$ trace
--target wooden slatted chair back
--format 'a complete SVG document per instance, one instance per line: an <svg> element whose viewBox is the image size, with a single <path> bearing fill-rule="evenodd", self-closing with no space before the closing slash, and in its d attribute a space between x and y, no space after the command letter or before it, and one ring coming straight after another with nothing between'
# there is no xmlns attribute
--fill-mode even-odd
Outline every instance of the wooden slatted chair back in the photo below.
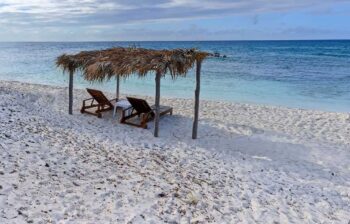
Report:
<svg viewBox="0 0 350 224"><path fill-rule="evenodd" d="M127 97L127 98L131 105L137 112L137 113L141 114L142 113L146 113L153 112L151 108L147 102L148 101L144 101L146 100L131 97Z"/></svg>
<svg viewBox="0 0 350 224"><path fill-rule="evenodd" d="M103 94L104 93L98 90L92 89L87 88L87 92L102 106L107 105L111 107L113 107L112 103L108 100L108 98Z"/></svg>

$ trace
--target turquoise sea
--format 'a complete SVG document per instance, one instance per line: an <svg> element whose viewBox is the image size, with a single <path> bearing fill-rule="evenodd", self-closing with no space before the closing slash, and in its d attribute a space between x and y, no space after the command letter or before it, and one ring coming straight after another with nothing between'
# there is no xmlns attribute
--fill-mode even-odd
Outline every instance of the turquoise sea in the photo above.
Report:
<svg viewBox="0 0 350 224"><path fill-rule="evenodd" d="M202 99L287 106L299 108L346 112L350 112L350 40L335 40L333 41L220 41L186 42L78 42L46 43L42 42L28 43L0 43L0 80L13 80L34 83L63 86L67 86L68 77L55 67L55 58L64 53L77 53L83 50L102 49L117 46L126 46L135 45L146 48L162 49L181 48L196 48L210 52L219 52L223 55L227 55L227 58L209 58L203 63L201 94ZM191 71L186 78L179 78L173 81L169 77L162 80L161 95L169 97L194 98L194 71ZM143 95L154 95L154 76L148 76L147 78L141 79L134 77L122 81L121 90L124 93ZM92 86L103 90L115 92L115 83L114 79L102 84L92 84L83 80L77 75L75 79L75 88L81 88Z"/></svg>

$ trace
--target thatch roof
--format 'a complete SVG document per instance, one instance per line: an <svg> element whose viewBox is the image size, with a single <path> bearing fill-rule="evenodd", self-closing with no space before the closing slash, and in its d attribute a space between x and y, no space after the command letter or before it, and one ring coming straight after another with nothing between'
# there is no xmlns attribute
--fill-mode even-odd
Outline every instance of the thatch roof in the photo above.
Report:
<svg viewBox="0 0 350 224"><path fill-rule="evenodd" d="M135 48L126 48L118 47L104 50L90 51L84 51L74 55L67 55L65 54L58 57L56 62L57 66L68 72L75 72L80 70L86 80L95 81L101 81L105 79L109 79L117 75L122 77L126 77L132 74L136 74L140 76L144 76L150 72L158 72L162 75L169 74L174 78L178 76L185 76L189 69L191 69L196 61L201 61L207 57L208 53L198 51L194 49L155 50L151 49Z"/></svg>

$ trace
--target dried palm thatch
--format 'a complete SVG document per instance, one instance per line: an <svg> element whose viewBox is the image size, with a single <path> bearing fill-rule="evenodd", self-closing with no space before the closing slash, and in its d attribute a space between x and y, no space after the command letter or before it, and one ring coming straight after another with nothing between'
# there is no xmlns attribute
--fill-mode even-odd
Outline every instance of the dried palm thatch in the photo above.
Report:
<svg viewBox="0 0 350 224"><path fill-rule="evenodd" d="M209 54L205 52L201 52L194 49L155 50L140 48L127 48L118 47L109 49L94 51L84 51L74 55L68 55L64 54L58 57L56 63L57 66L68 72L73 73L77 71L81 71L85 79L91 81L102 81L106 79L109 79L117 75L121 77L127 77L132 74L136 74L141 77L145 76L150 72L160 73L163 77L166 74L170 74L172 78L176 78L178 76L185 76L189 69L193 67L196 61L201 61L206 58Z"/></svg>

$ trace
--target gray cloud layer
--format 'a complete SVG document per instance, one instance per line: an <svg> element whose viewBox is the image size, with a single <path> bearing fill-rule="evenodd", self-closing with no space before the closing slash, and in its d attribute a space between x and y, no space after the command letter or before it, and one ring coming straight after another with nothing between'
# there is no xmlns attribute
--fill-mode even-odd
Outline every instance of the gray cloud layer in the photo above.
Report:
<svg viewBox="0 0 350 224"><path fill-rule="evenodd" d="M331 11L332 6L342 3L349 3L350 0L215 0L0 0L0 40L108 40L192 40L215 39L271 39L300 38L299 34L303 32L302 38L312 38L315 33L321 38L332 38L332 35L345 36L342 33L329 29L299 25L286 27L282 26L278 30L260 26L260 15L276 12L281 13L286 13L299 11L325 14ZM256 27L234 27L224 21L227 16L249 16ZM194 25L196 19L204 18L222 18L222 26L214 29ZM176 27L177 22L193 19L189 22ZM163 24L163 28L155 27L155 23Z"/></svg>
<svg viewBox="0 0 350 224"><path fill-rule="evenodd" d="M28 24L49 25L68 25L72 24L89 25L95 25L140 22L156 20L197 18L216 17L227 15L242 14L256 14L268 12L274 12L288 11L298 9L327 7L332 4L342 2L348 2L345 0L298 0L228 0L130 0L31 0L3 0L0 4L0 24L9 24L24 25Z"/></svg>

